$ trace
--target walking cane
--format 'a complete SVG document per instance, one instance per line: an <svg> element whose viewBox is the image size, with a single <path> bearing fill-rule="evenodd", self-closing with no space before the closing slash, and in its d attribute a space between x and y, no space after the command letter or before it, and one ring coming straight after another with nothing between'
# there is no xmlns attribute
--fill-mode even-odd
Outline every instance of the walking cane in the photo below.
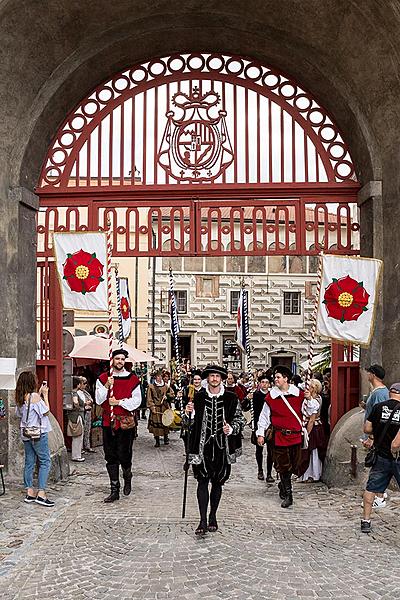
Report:
<svg viewBox="0 0 400 600"><path fill-rule="evenodd" d="M186 442L186 457L184 465L184 483L183 496L182 515L182 519L186 518L185 517L186 511L187 489L188 482L189 460L189 449L190 433L192 421L192 413L189 413L189 418L187 435ZM188 401L191 402L194 397L194 385L190 384L188 387Z"/></svg>

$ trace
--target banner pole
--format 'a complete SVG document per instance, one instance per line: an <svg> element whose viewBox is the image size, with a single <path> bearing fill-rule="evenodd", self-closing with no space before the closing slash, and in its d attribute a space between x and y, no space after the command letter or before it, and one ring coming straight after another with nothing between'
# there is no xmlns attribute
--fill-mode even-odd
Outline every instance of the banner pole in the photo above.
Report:
<svg viewBox="0 0 400 600"><path fill-rule="evenodd" d="M116 264L115 269L116 288L117 300L117 312L118 316L119 334L119 341L122 349L122 345L124 341L123 330L123 322L121 306L121 305L120 282L118 274L118 267Z"/></svg>
<svg viewBox="0 0 400 600"><path fill-rule="evenodd" d="M177 311L176 300L174 290L174 283L172 269L170 264L169 271L169 288L171 307L170 305L171 325L171 330L174 340L175 356L177 365L178 383L178 389L180 392L182 388L181 375L181 370L179 349L178 334ZM181 415L183 415L182 408L181 406Z"/></svg>
<svg viewBox="0 0 400 600"><path fill-rule="evenodd" d="M109 376L113 378L113 361L112 354L113 350L112 348L113 338L112 315L112 281L111 270L112 254L111 231L111 221L109 216L107 216L107 283L108 299L109 343ZM113 405L110 408L110 414L111 428L113 428L114 414ZM113 393L113 388L110 386L109 393L109 397L111 397Z"/></svg>
<svg viewBox="0 0 400 600"><path fill-rule="evenodd" d="M249 321L248 292L245 288L244 277L242 277L241 282L242 291L243 297L243 311L245 334L245 339L246 341L245 348L247 360L247 369L249 377L251 388L251 395L253 393L255 386L253 371L253 365L251 357L249 326ZM253 399L251 396L250 403L251 427L254 431L256 425L254 422L254 410Z"/></svg>
<svg viewBox="0 0 400 600"><path fill-rule="evenodd" d="M319 253L319 259L317 273L317 286L315 298L313 314L312 315L312 323L310 335L310 339L308 357L308 364L306 377L305 384L305 388L308 389L311 377L312 371L312 362L314 355L314 349L316 341L317 325L317 320L319 304L321 286L322 278L322 262L323 253Z"/></svg>

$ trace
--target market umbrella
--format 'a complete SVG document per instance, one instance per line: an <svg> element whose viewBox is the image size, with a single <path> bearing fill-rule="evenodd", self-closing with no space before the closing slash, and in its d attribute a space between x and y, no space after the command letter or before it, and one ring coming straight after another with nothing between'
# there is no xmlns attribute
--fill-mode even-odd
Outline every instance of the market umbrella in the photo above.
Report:
<svg viewBox="0 0 400 600"><path fill-rule="evenodd" d="M69 355L72 358L87 358L95 360L109 360L109 338L98 335L86 335L84 336L74 336L74 346ZM128 361L136 363L147 362L157 362L156 358L139 350L123 342L122 346L128 353ZM113 350L121 348L121 345L119 341L115 339L112 344Z"/></svg>

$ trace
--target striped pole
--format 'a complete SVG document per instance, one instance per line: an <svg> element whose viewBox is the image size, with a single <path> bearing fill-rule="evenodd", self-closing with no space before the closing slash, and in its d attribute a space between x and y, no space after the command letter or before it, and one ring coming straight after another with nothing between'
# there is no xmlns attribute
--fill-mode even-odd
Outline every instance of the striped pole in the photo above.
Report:
<svg viewBox="0 0 400 600"><path fill-rule="evenodd" d="M171 331L174 341L175 355L177 367L178 381L178 390L182 391L181 373L180 356L179 352L178 333L178 327L177 312L176 299L174 291L174 282L173 277L172 268L170 265L169 270L169 283L170 307ZM183 416L183 404L181 401L181 416Z"/></svg>
<svg viewBox="0 0 400 600"><path fill-rule="evenodd" d="M253 393L255 386L253 371L253 363L251 357L250 341L249 332L248 291L244 289L245 287L244 278L242 278L241 283L243 295L243 319L245 331L245 337L246 343L245 347L247 359L247 367L251 389L251 393ZM253 398L250 401L250 410L251 420L250 427L255 430L254 415L254 411Z"/></svg>
<svg viewBox="0 0 400 600"><path fill-rule="evenodd" d="M115 266L116 294L117 292L117 308L119 331L119 340L121 348L124 341L123 332L123 321L121 307L120 281L119 279L118 272L118 266Z"/></svg>
<svg viewBox="0 0 400 600"><path fill-rule="evenodd" d="M316 341L317 323L317 319L319 304L321 286L322 278L322 259L323 253L320 253L319 258L317 274L317 286L314 305L314 308L312 316L312 323L310 335L309 351L308 356L308 365L305 384L306 389L308 389L312 371L312 362L314 355L314 349Z"/></svg>
<svg viewBox="0 0 400 600"><path fill-rule="evenodd" d="M111 230L111 221L108 215L107 220L107 280L108 302L109 340L109 376L113 378L113 361L112 354L113 350L112 346L113 340L112 313L112 278L111 273L112 253ZM113 427L114 415L114 410L112 405L110 408L110 414L111 428ZM112 386L109 391L109 396L111 397L113 393Z"/></svg>

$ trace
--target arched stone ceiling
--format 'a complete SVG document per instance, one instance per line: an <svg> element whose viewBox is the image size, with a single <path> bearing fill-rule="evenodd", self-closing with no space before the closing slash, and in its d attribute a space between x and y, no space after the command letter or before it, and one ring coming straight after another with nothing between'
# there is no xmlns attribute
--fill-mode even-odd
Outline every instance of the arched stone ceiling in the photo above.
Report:
<svg viewBox="0 0 400 600"><path fill-rule="evenodd" d="M1 42L0 49L0 145L2 167L11 166L11 183L32 186L36 183L40 168L51 138L67 112L92 88L115 72L145 59L178 51L224 51L254 57L291 75L312 92L330 112L341 128L351 148L361 181L380 177L380 154L392 146L392 138L399 126L399 68L400 10L397 2L385 0L305 0L301 2L294 0L224 0L204 2L189 0L184 4L173 0L153 2L134 0L83 2L79 0L44 0L40 2L10 0L0 3Z"/></svg>

